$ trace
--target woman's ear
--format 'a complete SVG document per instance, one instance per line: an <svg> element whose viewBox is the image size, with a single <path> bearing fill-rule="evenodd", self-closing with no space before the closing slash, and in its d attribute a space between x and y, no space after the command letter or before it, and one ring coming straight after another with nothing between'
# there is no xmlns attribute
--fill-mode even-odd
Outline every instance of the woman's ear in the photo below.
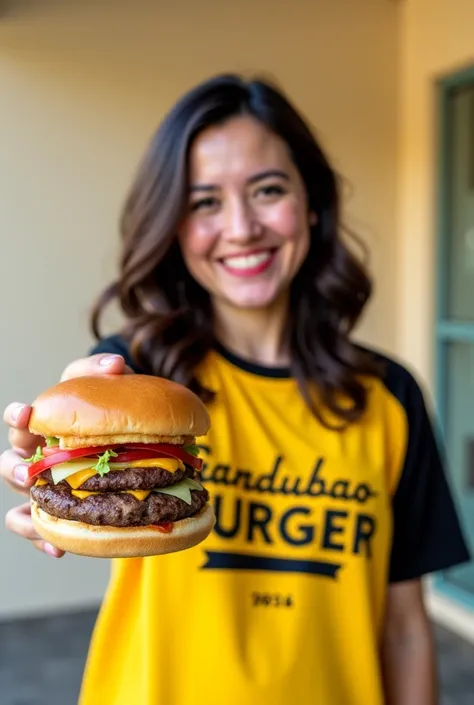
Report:
<svg viewBox="0 0 474 705"><path fill-rule="evenodd" d="M315 226L318 222L318 218L316 213L312 211L309 214L309 225L311 226Z"/></svg>

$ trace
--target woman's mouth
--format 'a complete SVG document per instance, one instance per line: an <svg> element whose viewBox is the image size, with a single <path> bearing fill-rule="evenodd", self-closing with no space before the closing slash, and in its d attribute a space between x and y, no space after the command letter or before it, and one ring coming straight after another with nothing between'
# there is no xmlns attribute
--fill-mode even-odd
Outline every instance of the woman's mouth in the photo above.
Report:
<svg viewBox="0 0 474 705"><path fill-rule="evenodd" d="M242 255L236 255L223 258L218 261L227 272L233 275L241 277L251 277L262 273L268 269L274 261L277 250L275 248Z"/></svg>

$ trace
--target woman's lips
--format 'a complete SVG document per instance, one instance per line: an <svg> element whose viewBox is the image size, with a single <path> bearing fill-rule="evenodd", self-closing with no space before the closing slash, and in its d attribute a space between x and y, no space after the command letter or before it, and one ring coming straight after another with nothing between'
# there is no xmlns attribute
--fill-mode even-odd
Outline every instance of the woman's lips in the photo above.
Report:
<svg viewBox="0 0 474 705"><path fill-rule="evenodd" d="M242 255L237 255L223 258L218 261L224 269L230 274L241 277L251 277L260 274L268 269L274 261L277 249L269 249Z"/></svg>

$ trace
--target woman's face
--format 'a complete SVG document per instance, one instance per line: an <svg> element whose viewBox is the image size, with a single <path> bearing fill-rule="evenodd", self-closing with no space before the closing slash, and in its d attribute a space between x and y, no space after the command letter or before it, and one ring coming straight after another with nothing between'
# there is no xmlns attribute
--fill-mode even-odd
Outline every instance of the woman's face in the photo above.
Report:
<svg viewBox="0 0 474 705"><path fill-rule="evenodd" d="M188 214L180 229L179 242L186 265L193 277L216 299L239 308L264 308L273 304L285 293L307 254L310 240L310 225L316 221L315 214L309 214L305 188L300 175L290 157L286 144L252 117L243 116L205 130L195 140L190 151L189 174L190 181Z"/></svg>

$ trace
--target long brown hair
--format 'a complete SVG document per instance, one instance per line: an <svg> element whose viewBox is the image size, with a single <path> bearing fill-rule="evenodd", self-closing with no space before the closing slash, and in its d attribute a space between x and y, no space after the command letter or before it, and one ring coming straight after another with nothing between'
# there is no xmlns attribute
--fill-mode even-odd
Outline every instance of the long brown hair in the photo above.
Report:
<svg viewBox="0 0 474 705"><path fill-rule="evenodd" d="M367 393L362 377L380 374L371 354L352 343L349 337L371 293L371 282L363 266L343 242L341 235L339 184L335 173L307 125L280 90L263 80L247 81L236 75L221 75L204 82L182 97L164 119L149 146L125 204L121 220L123 245L119 277L105 289L95 306L92 316L92 331L100 339L99 319L108 302L116 297L127 320L123 333L138 367L143 371L172 379L189 387L205 400L212 398L212 392L201 385L195 374L196 367L215 344L210 296L191 276L186 268L177 242L176 233L188 206L188 157L193 140L202 130L242 114L252 116L285 141L305 184L310 209L318 214L318 224L312 228L309 253L291 285L291 368L306 401L316 416L325 424L323 407L328 408L343 424L358 419L365 409ZM315 383L322 404L317 404L310 392L310 382Z"/></svg>

